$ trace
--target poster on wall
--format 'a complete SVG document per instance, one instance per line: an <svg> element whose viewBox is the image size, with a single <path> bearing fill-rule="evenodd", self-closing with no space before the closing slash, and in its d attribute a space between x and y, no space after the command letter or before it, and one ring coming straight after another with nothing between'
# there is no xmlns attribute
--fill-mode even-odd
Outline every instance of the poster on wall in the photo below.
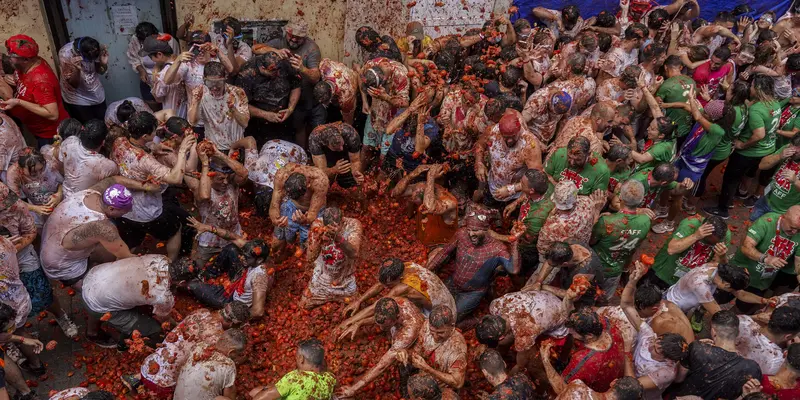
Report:
<svg viewBox="0 0 800 400"><path fill-rule="evenodd" d="M136 26L139 24L137 7L134 5L122 5L120 6L111 6L111 12L113 29L116 34L133 34Z"/></svg>
<svg viewBox="0 0 800 400"><path fill-rule="evenodd" d="M242 27L241 36L239 40L251 46L255 43L265 43L273 39L283 36L283 26L287 24L288 20L274 20L263 20L241 21ZM220 35L225 32L225 28L220 20L213 21L213 30L216 34Z"/></svg>

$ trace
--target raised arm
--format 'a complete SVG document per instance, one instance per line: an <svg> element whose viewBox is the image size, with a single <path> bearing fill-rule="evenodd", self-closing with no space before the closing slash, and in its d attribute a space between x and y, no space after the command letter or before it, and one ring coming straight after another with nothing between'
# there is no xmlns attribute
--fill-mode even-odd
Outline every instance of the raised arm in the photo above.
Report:
<svg viewBox="0 0 800 400"><path fill-rule="evenodd" d="M323 171L319 170L317 176L312 181L310 188L312 195L309 207L305 217L305 223L309 225L316 219L319 212L326 203L329 184L329 180Z"/></svg>
<svg viewBox="0 0 800 400"><path fill-rule="evenodd" d="M637 284L644 275L646 271L646 267L639 261L635 261L634 268L624 289L621 296L620 305L628 320L638 332L642 322L642 320L635 307L634 300L634 296Z"/></svg>

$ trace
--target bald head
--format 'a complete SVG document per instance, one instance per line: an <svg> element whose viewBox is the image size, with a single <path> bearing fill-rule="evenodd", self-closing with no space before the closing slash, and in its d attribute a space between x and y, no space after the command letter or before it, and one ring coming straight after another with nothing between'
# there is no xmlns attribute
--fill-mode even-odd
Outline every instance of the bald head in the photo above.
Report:
<svg viewBox="0 0 800 400"><path fill-rule="evenodd" d="M800 205L794 205L788 209L781 220L781 224L780 229L785 233L790 236L792 236L800 232Z"/></svg>
<svg viewBox="0 0 800 400"><path fill-rule="evenodd" d="M594 107L591 114L591 119L594 126L595 132L604 132L610 127L611 127L614 121L616 113L616 108L612 102L608 101L604 101L596 104Z"/></svg>

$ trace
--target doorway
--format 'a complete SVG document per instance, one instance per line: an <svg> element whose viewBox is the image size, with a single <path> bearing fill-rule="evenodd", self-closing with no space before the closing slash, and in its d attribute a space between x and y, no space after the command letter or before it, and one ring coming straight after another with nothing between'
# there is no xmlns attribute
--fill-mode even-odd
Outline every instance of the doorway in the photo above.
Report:
<svg viewBox="0 0 800 400"><path fill-rule="evenodd" d="M44 4L54 41L57 47L56 51L76 38L86 36L93 37L108 48L109 56L109 68L107 74L102 77L107 103L130 97L140 97L139 80L137 72L128 63L126 53L136 25L140 22L151 22L162 32L174 33L177 28L177 19L173 3L168 0L44 0Z"/></svg>

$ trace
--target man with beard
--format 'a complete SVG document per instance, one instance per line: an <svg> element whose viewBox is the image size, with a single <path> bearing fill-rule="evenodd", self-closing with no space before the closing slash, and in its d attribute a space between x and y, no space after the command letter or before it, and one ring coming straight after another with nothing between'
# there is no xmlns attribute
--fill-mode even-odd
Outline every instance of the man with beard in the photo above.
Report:
<svg viewBox="0 0 800 400"><path fill-rule="evenodd" d="M267 44L267 49L274 52L282 59L288 60L295 73L301 75L301 97L297 108L292 115L292 122L296 133L295 142L305 149L307 142L307 132L326 122L323 109L315 107L313 91L314 85L321 80L320 68L321 54L319 47L312 39L308 38L308 24L302 20L294 20L284 27L285 35L271 40Z"/></svg>
<svg viewBox="0 0 800 400"><path fill-rule="evenodd" d="M487 191L484 195L484 204L491 205L510 202L520 197L515 185L519 180L526 169L541 169L542 146L523 124L522 114L513 110L507 110L498 123L492 127L487 137L476 144L475 172L479 181L487 183ZM488 160L490 167L485 166Z"/></svg>
<svg viewBox="0 0 800 400"><path fill-rule="evenodd" d="M578 136L571 139L565 148L558 149L547 162L544 170L549 175L551 183L555 184L562 181L572 181L578 189L578 195L589 195L598 190L605 192L608 188L610 173L604 159L599 154L590 152L590 142L586 137Z"/></svg>
<svg viewBox="0 0 800 400"><path fill-rule="evenodd" d="M355 218L343 217L341 209L334 207L329 207L322 211L321 218L316 219L311 226L306 257L307 262L314 265L311 279L300 301L300 307L311 308L330 302L340 302L357 293L357 288L355 276L355 263L359 255L363 238L362 224Z"/></svg>
<svg viewBox="0 0 800 400"><path fill-rule="evenodd" d="M247 97L241 87L225 84L225 68L220 63L212 61L208 63L203 71L203 85L194 89L189 97L189 106L188 119L190 124L195 125L200 121L205 128L206 138L216 145L218 150L227 151L232 143L242 138L247 123L250 119L250 112L247 105Z"/></svg>
<svg viewBox="0 0 800 400"><path fill-rule="evenodd" d="M14 35L5 42L11 65L14 67L14 74L12 78L16 86L16 91L4 79L0 79L0 108L20 120L22 124L37 138L37 147L51 143L61 121L69 117L63 103L60 85L57 77L49 65L38 55L39 51L38 45L31 37L24 35Z"/></svg>
<svg viewBox="0 0 800 400"><path fill-rule="evenodd" d="M260 148L269 139L276 139L288 140L293 137L294 131L287 122L297 106L301 95L301 78L299 74L293 71L288 61L282 60L278 54L273 52L269 52L255 57L241 67L236 83L246 93L248 100L248 105L251 118L245 131L245 135L255 137Z"/></svg>
<svg viewBox="0 0 800 400"><path fill-rule="evenodd" d="M367 124L364 130L363 146L371 155L377 151L381 154L386 155L392 142L391 132L387 132L387 125L396 115L398 110L409 106L409 101L410 86L407 68L399 62L383 58L376 58L365 63L360 76L361 81L362 111L368 115Z"/></svg>
<svg viewBox="0 0 800 400"><path fill-rule="evenodd" d="M282 251L286 244L299 239L299 245L304 246L308 236L308 230L312 222L316 220L320 211L325 207L329 185L329 180L323 171L315 167L290 163L277 171L274 180L274 191L271 201L269 212L270 219L275 227L272 241L270 245L273 251ZM275 255L279 260L281 255Z"/></svg>
<svg viewBox="0 0 800 400"><path fill-rule="evenodd" d="M554 90L550 87L545 87L536 91L528 100L522 112L523 118L528 128L544 145L548 145L555 135L557 126L562 119L569 111L572 105L572 98L567 92Z"/></svg>
<svg viewBox="0 0 800 400"><path fill-rule="evenodd" d="M712 55L710 60L702 64L694 70L693 78L698 87L704 87L704 90L697 90L697 100L705 107L708 102L719 98L720 90L725 91L725 86L729 85L733 82L734 76L733 77L734 67L728 61L731 56L731 50L727 47L719 47Z"/></svg>
<svg viewBox="0 0 800 400"><path fill-rule="evenodd" d="M360 78L357 72L342 63L326 58L321 61L319 66L320 74L320 80L313 88L314 101L324 107L325 115L324 121L328 121L328 109L333 105L337 107L342 117L342 121L349 125L353 125L357 100L359 81Z"/></svg>
<svg viewBox="0 0 800 400"><path fill-rule="evenodd" d="M229 16L222 19L219 29L216 26L214 32L209 32L212 40L220 51L220 55L227 58L233 67L231 74L236 74L241 66L253 56L252 48L242 40L242 23L235 18Z"/></svg>
<svg viewBox="0 0 800 400"><path fill-rule="evenodd" d="M325 172L331 182L336 182L343 188L349 188L363 183L364 178L361 166L361 145L358 132L349 124L341 122L319 125L311 133L309 140L309 150L312 155L312 160L315 166Z"/></svg>
<svg viewBox="0 0 800 400"><path fill-rule="evenodd" d="M560 149L568 145L569 141L574 138L579 137L585 138L589 141L590 151L598 157L604 153L604 145L603 138L607 130L613 126L617 118L616 106L612 101L598 103L592 107L591 113L587 116L580 116L569 119L563 126L556 136L550 148L553 149Z"/></svg>
<svg viewBox="0 0 800 400"><path fill-rule="evenodd" d="M476 211L471 211L467 216L464 228L459 229L450 243L440 250L431 253L426 268L436 271L454 256L455 272L445 281L456 302L457 319L462 320L476 308L489 288L497 271L503 270L511 274L517 274L520 270L520 262L518 248L518 241L512 242L510 254L505 244L488 234L489 226L489 217Z"/></svg>

